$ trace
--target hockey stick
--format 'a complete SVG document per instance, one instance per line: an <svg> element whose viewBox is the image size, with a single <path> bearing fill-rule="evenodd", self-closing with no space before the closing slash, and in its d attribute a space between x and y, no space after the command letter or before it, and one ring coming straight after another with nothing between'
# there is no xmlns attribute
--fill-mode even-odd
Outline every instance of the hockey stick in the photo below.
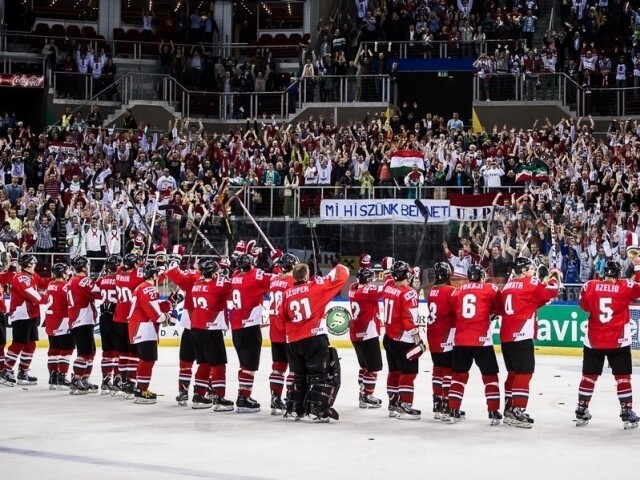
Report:
<svg viewBox="0 0 640 480"><path fill-rule="evenodd" d="M311 246L313 258L314 276L319 276L318 273L319 271L317 258L319 253L319 249L316 246L315 227L311 227L311 208L308 211L308 222L310 226Z"/></svg>
<svg viewBox="0 0 640 480"><path fill-rule="evenodd" d="M200 237L196 234L191 245L190 249L188 253L187 262L188 265L190 261L190 260L192 256L192 253L196 244L196 240ZM196 232L199 232L202 225L205 220L208 216L209 214L209 210L206 210L205 213L200 220L199 224L197 225Z"/></svg>
<svg viewBox="0 0 640 480"><path fill-rule="evenodd" d="M159 197L159 191L156 191L155 196L154 208L150 227L149 236L149 240L147 244L145 259L145 263L147 262L150 252L151 246L153 239L153 230L155 226L156 217L158 209Z"/></svg>
<svg viewBox="0 0 640 480"><path fill-rule="evenodd" d="M248 217L251 222L256 228L258 232L267 245L271 251L273 254L276 250L275 248L264 233L257 223L254 218L244 204L240 199L236 197L236 200L243 210Z"/></svg>
<svg viewBox="0 0 640 480"><path fill-rule="evenodd" d="M424 218L424 221L421 235L416 253L414 262L413 267L419 266L418 265L420 259L423 246L426 239L427 231L427 226L430 213L429 209L424 205L420 199L415 199L414 203Z"/></svg>
<svg viewBox="0 0 640 480"><path fill-rule="evenodd" d="M186 221L196 228L196 232L197 236L201 238L204 244L209 248L213 250L216 255L223 256L199 229L199 225L195 224L181 206L177 206L177 210L181 215L181 216L185 217ZM161 210L169 208L176 208L176 206L167 205L159 208Z"/></svg>
<svg viewBox="0 0 640 480"><path fill-rule="evenodd" d="M138 208L133 198L128 190L124 187L123 183L115 179L110 179L110 186L119 188L124 191L128 198L132 206L140 218L147 231L150 235L151 230L150 230L145 218L141 213Z"/></svg>

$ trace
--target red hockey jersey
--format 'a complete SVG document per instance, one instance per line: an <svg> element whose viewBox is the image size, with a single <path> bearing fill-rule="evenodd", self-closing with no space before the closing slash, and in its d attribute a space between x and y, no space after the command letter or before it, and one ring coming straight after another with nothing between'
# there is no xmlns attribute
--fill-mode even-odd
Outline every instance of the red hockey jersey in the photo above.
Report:
<svg viewBox="0 0 640 480"><path fill-rule="evenodd" d="M131 303L133 296L133 292L137 286L144 282L142 268L135 268L129 271L126 271L120 266L116 274L116 288L118 303L117 303L114 315L114 322L123 323L127 323L129 320L129 315L131 311Z"/></svg>
<svg viewBox="0 0 640 480"><path fill-rule="evenodd" d="M554 281L547 285L535 277L513 278L505 284L501 293L502 318L500 332L501 343L527 340L536 338L537 330L537 310L557 296L559 292L559 284Z"/></svg>
<svg viewBox="0 0 640 480"><path fill-rule="evenodd" d="M409 343L414 343L413 337L418 331L418 296L416 291L408 285L398 285L394 282L386 282L382 292L383 314L383 319L385 327L385 335L394 340Z"/></svg>
<svg viewBox="0 0 640 480"><path fill-rule="evenodd" d="M343 265L339 264L324 277L315 277L308 282L293 286L285 291L281 310L285 323L285 328L288 342L290 343L310 337L327 334L327 328L324 319L326 306L329 302L342 288L347 283L349 276L349 269Z"/></svg>
<svg viewBox="0 0 640 480"><path fill-rule="evenodd" d="M101 298L101 291L95 283L90 277L75 275L68 283L67 299L69 310L69 325L71 329L85 325L95 325L97 316L95 304L95 300Z"/></svg>
<svg viewBox="0 0 640 480"><path fill-rule="evenodd" d="M235 272L231 279L232 289L231 294L229 299L233 305L230 312L230 322L232 330L249 327L262 324L263 298L268 291L270 286L272 275L254 267L247 272Z"/></svg>
<svg viewBox="0 0 640 480"><path fill-rule="evenodd" d="M381 297L381 290L378 286L371 284L360 285L359 283L355 283L350 286L348 293L348 297L350 302L351 320L349 327L351 342L357 342L379 337L380 332L380 312L379 301Z"/></svg>
<svg viewBox="0 0 640 480"><path fill-rule="evenodd" d="M32 275L27 272L18 272L13 278L11 282L11 289L9 315L9 322L34 318L40 317L39 304L46 303L46 299L38 292L39 278L36 274Z"/></svg>
<svg viewBox="0 0 640 480"><path fill-rule="evenodd" d="M15 272L7 270L7 271L0 272L0 293L1 297L0 306L0 313L7 313L7 306L5 301L6 287L10 286L13 279L16 274Z"/></svg>
<svg viewBox="0 0 640 480"><path fill-rule="evenodd" d="M614 282L599 280L591 280L585 283L580 293L579 307L589 314L587 329L584 338L584 346L595 349L612 349L625 347L631 344L631 328L629 306L636 298L640 297L639 273L636 273L635 280L620 279Z"/></svg>
<svg viewBox="0 0 640 480"><path fill-rule="evenodd" d="M97 280L96 284L101 291L101 297L102 301L101 308L101 312L115 312L115 309L118 302L116 284L116 276L112 274L109 274Z"/></svg>
<svg viewBox="0 0 640 480"><path fill-rule="evenodd" d="M281 314L281 307L283 300L284 292L293 286L294 280L291 275L286 276L274 275L271 279L269 290L269 314L270 328L269 336L271 342L283 343L286 342L286 333L284 319Z"/></svg>
<svg viewBox="0 0 640 480"><path fill-rule="evenodd" d="M180 325L184 328L191 328L192 323L191 318L191 314L194 303L192 295L192 289L195 283L203 277L198 271L190 269L184 271L177 267L166 270L159 278L158 283L162 282L164 278L168 278L171 281L184 292L184 300L180 320Z"/></svg>
<svg viewBox="0 0 640 480"><path fill-rule="evenodd" d="M202 279L195 282L192 288L191 305L191 328L195 329L210 330L227 330L227 299L231 291L231 284L229 280L220 276L210 280Z"/></svg>
<svg viewBox="0 0 640 480"><path fill-rule="evenodd" d="M168 319L168 312L170 308L169 302L160 300L160 295L155 285L144 281L133 290L130 306L128 331L130 343L135 344L147 341L158 341L159 324Z"/></svg>
<svg viewBox="0 0 640 480"><path fill-rule="evenodd" d="M447 352L452 350L455 331L456 315L452 296L455 289L452 285L436 285L430 289L427 299L429 314L427 321L427 340L430 352L437 353Z"/></svg>
<svg viewBox="0 0 640 480"><path fill-rule="evenodd" d="M47 302L45 306L45 330L48 336L58 336L70 333L68 317L69 316L68 297L69 284L64 281L53 281L47 287Z"/></svg>
<svg viewBox="0 0 640 480"><path fill-rule="evenodd" d="M453 293L453 299L456 316L456 329L454 341L455 346L469 346L476 347L493 345L491 333L491 315L500 313L501 309L500 302L500 294L496 286L489 283L470 282L455 289Z"/></svg>

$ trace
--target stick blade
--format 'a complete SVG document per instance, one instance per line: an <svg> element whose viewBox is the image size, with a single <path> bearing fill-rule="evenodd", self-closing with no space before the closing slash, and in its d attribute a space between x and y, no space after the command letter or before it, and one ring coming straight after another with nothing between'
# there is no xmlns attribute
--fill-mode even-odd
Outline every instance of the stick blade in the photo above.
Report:
<svg viewBox="0 0 640 480"><path fill-rule="evenodd" d="M416 199L415 198L414 203L419 210L422 215L427 219L429 218L429 209L424 205L420 199Z"/></svg>

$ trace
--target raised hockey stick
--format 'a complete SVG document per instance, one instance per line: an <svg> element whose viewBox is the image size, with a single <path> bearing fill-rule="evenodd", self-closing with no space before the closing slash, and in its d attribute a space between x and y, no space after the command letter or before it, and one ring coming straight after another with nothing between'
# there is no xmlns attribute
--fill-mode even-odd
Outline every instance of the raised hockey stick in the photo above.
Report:
<svg viewBox="0 0 640 480"><path fill-rule="evenodd" d="M133 198L130 193L125 187L122 182L115 179L111 179L109 184L113 187L121 188L120 189L125 192L132 206L140 218L147 231L148 235L151 235L151 231L144 217L139 210Z"/></svg>
<svg viewBox="0 0 640 480"><path fill-rule="evenodd" d="M415 257L413 266L416 267L420 259L423 246L426 239L427 231L427 226L430 213L429 209L424 205L420 199L415 199L414 203L424 218L424 221L421 235L417 249Z"/></svg>
<svg viewBox="0 0 640 480"><path fill-rule="evenodd" d="M264 233L257 223L254 218L244 204L240 199L241 198L236 197L236 200L243 210L248 217L251 222L256 228L259 234L265 242L271 251L273 254L276 250L275 248Z"/></svg>
<svg viewBox="0 0 640 480"><path fill-rule="evenodd" d="M186 221L196 228L196 232L197 236L201 238L204 244L209 248L213 250L216 255L221 256L222 255L209 240L200 230L198 225L195 224L181 206L164 206L164 208L160 206L160 210L171 208L176 208L177 212L186 219Z"/></svg>
<svg viewBox="0 0 640 480"><path fill-rule="evenodd" d="M156 191L155 196L154 208L152 217L149 234L149 240L147 243L145 258L145 263L147 262L150 252L151 246L153 239L153 230L155 226L156 217L158 209L159 197L159 191Z"/></svg>

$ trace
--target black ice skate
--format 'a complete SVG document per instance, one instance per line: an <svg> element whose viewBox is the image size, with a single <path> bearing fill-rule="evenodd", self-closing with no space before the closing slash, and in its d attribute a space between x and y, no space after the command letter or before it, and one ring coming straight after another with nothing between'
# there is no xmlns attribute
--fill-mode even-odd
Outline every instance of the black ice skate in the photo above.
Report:
<svg viewBox="0 0 640 480"><path fill-rule="evenodd" d="M213 411L217 412L232 411L234 410L234 403L229 400L217 395L212 396L213 407Z"/></svg>
<svg viewBox="0 0 640 480"><path fill-rule="evenodd" d="M55 371L51 371L49 377L49 383L48 381L49 386L49 390L58 390L57 383L58 385L58 380L59 372Z"/></svg>
<svg viewBox="0 0 640 480"><path fill-rule="evenodd" d="M88 377L86 377L82 379L82 382L86 388L89 394L90 393L99 393L99 386L90 382Z"/></svg>
<svg viewBox="0 0 640 480"><path fill-rule="evenodd" d="M412 404L405 402L401 402L397 409L397 414L398 412L397 418L401 420L421 420L421 411L413 408Z"/></svg>
<svg viewBox="0 0 640 480"><path fill-rule="evenodd" d="M157 403L157 395L154 393L147 390L144 391L136 390L134 394L134 399L133 404L153 404Z"/></svg>
<svg viewBox="0 0 640 480"><path fill-rule="evenodd" d="M505 424L516 427L521 428L529 429L533 427L534 421L522 408L514 407L505 412L504 421Z"/></svg>
<svg viewBox="0 0 640 480"><path fill-rule="evenodd" d="M388 415L391 418L397 418L399 414L398 409L399 411L399 396L396 394L392 394L389 396Z"/></svg>
<svg viewBox="0 0 640 480"><path fill-rule="evenodd" d="M207 409L212 407L213 403L213 401L207 396L203 396L196 394L194 394L192 401L192 409Z"/></svg>
<svg viewBox="0 0 640 480"><path fill-rule="evenodd" d="M359 395L359 408L364 409L369 409L373 408L376 409L382 407L382 400L370 394L366 394L361 392Z"/></svg>
<svg viewBox="0 0 640 480"><path fill-rule="evenodd" d="M37 385L37 378L32 376L29 374L29 370L25 370L21 367L20 366L18 373L17 380L17 384L22 385Z"/></svg>
<svg viewBox="0 0 640 480"><path fill-rule="evenodd" d="M186 390L180 390L178 395L176 397L176 402L177 402L179 406L187 406L189 398L188 391Z"/></svg>
<svg viewBox="0 0 640 480"><path fill-rule="evenodd" d="M586 405L581 405L579 404L575 411L576 419L576 426L580 427L581 426L585 426L588 424L592 417Z"/></svg>
<svg viewBox="0 0 640 480"><path fill-rule="evenodd" d="M488 413L488 417L490 420L490 424L491 426L495 426L500 425L501 422L503 418L503 415L497 410L493 410L495 411L491 411Z"/></svg>
<svg viewBox="0 0 640 480"><path fill-rule="evenodd" d="M85 385L79 377L74 376L70 383L70 395L85 395L89 393Z"/></svg>
<svg viewBox="0 0 640 480"><path fill-rule="evenodd" d="M113 385L110 376L105 376L103 379L101 386L100 392L102 396L104 396L111 395L113 391Z"/></svg>
<svg viewBox="0 0 640 480"><path fill-rule="evenodd" d="M623 407L621 410L620 417L623 422L623 426L625 430L637 428L639 422L639 418L634 411L630 408Z"/></svg>
<svg viewBox="0 0 640 480"><path fill-rule="evenodd" d="M453 409L449 411L449 415L448 419L450 423L454 424L465 420L465 413L462 411L458 409Z"/></svg>
<svg viewBox="0 0 640 480"><path fill-rule="evenodd" d="M4 385L10 387L14 387L16 383L16 381L15 376L13 371L9 369L4 369L0 374L0 385Z"/></svg>
<svg viewBox="0 0 640 480"><path fill-rule="evenodd" d="M272 393L270 406L271 408L271 415L276 416L282 416L286 412L286 408L285 404L282 400L278 395Z"/></svg>
<svg viewBox="0 0 640 480"><path fill-rule="evenodd" d="M58 372L57 383L57 390L64 391L69 390L71 386L71 383L64 373L60 372Z"/></svg>
<svg viewBox="0 0 640 480"><path fill-rule="evenodd" d="M236 403L236 409L237 413L256 413L260 411L260 404L254 399L250 397L246 397L238 396Z"/></svg>

